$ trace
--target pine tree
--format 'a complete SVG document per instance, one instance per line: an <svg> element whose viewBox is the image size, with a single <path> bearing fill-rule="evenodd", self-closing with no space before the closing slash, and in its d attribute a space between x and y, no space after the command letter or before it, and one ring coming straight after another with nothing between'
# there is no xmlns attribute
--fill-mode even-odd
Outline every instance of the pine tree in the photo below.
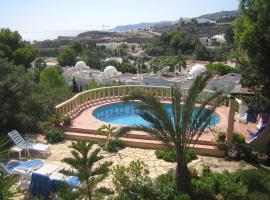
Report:
<svg viewBox="0 0 270 200"><path fill-rule="evenodd" d="M97 188L97 184L104 180L108 176L109 170L109 166L113 164L110 162L99 163L99 162L103 157L99 155L101 148L94 149L96 150L91 151L92 149L93 143L87 143L83 141L79 141L77 142L72 142L72 145L70 146L73 150L71 151L72 157L64 158L63 161L71 166L75 170L64 170L63 173L67 175L77 176L81 182L81 187L78 188L78 193L81 198L85 198L89 200L96 199L101 199L105 194L109 194L111 193L108 189L103 187Z"/></svg>

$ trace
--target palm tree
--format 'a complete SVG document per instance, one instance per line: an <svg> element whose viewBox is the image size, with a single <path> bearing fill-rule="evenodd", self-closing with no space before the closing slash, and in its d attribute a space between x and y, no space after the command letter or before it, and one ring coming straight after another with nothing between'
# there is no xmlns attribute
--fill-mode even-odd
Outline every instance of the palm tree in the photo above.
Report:
<svg viewBox="0 0 270 200"><path fill-rule="evenodd" d="M72 142L71 148L74 149L71 151L72 157L66 158L62 160L76 170L75 171L67 170L62 171L64 174L69 175L77 176L82 183L80 188L78 188L81 197L85 197L90 200L93 199L101 199L104 194L108 194L109 190L106 188L100 187L102 188L97 188L97 184L104 180L108 176L109 166L113 163L109 162L99 163L94 166L94 164L101 160L103 157L98 155L102 149L98 148L90 152L93 145L93 143L87 143L83 141L76 142Z"/></svg>
<svg viewBox="0 0 270 200"><path fill-rule="evenodd" d="M223 100L223 98L219 98L222 92L215 93L196 108L195 103L199 100L200 96L207 84L210 77L208 76L198 76L189 90L186 98L182 94L180 88L176 87L171 87L172 99L171 97L172 109L172 114L169 113L164 106L158 99L151 95L139 92L132 93L130 96L123 97L125 101L135 100L139 100L142 102L137 106L140 111L139 115L150 124L149 126L141 125L142 124L122 128L117 132L117 136L119 137L127 133L131 130L137 130L150 133L155 138L160 140L175 151L177 156L176 177L176 181L177 191L181 190L190 193L191 179L190 173L187 166L187 160L186 155L187 149L195 145L191 146L191 140L195 144L206 128L210 125L213 115L212 115L216 108ZM181 100L183 100L183 105L180 104ZM207 107L211 102L212 106Z"/></svg>
<svg viewBox="0 0 270 200"><path fill-rule="evenodd" d="M116 129L117 128L110 125L111 124L107 125L104 125L106 124L102 125L98 130L97 128L97 133L100 134L105 135L107 136L106 141L105 149L108 149L108 147L111 141L112 141L112 137L113 133Z"/></svg>
<svg viewBox="0 0 270 200"><path fill-rule="evenodd" d="M7 174L7 173L0 168L0 198L1 200L3 199L7 200L12 199L17 196L19 195L19 193L16 189L15 186L18 180L16 176ZM5 137L1 137L0 140L0 159L5 158L3 157L7 156L8 151L7 146L9 142L9 140Z"/></svg>

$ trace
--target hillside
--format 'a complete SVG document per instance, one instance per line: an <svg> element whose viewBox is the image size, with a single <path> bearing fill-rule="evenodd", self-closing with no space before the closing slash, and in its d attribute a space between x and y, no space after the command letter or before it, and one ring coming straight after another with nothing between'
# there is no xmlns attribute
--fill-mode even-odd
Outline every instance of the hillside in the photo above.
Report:
<svg viewBox="0 0 270 200"><path fill-rule="evenodd" d="M239 10L235 10L231 11L222 11L208 14L202 15L196 18L201 18L206 19L215 20L221 17L227 16L228 17L235 17L239 16L240 13Z"/></svg>
<svg viewBox="0 0 270 200"><path fill-rule="evenodd" d="M123 32L131 30L135 30L149 28L155 26L163 26L170 25L174 23L173 21L161 21L161 22L145 23L131 24L127 25L123 25L117 26L114 28L109 31Z"/></svg>

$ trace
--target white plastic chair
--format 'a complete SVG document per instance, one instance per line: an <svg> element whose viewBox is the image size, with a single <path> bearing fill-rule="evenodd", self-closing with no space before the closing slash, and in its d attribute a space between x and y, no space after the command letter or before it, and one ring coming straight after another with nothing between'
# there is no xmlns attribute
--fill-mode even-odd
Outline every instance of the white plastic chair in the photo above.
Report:
<svg viewBox="0 0 270 200"><path fill-rule="evenodd" d="M17 130L14 130L10 132L9 131L8 135L13 142L18 146L25 149L27 151L28 155L30 155L30 151L28 150L32 150L37 151L43 154L43 155L46 154L50 153L50 147L51 146L40 143L37 143L33 141L28 141L24 140L24 139Z"/></svg>

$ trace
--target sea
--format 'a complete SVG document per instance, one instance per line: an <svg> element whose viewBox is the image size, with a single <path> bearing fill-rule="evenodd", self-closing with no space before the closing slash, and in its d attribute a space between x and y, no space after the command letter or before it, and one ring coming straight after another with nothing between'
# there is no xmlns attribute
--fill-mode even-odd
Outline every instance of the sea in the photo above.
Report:
<svg viewBox="0 0 270 200"><path fill-rule="evenodd" d="M81 29L83 30L74 30L50 31L45 31L27 32L19 32L23 39L30 42L37 41L50 40L57 39L58 36L76 36L81 33L88 31L91 31L88 29L89 30L84 29L86 30Z"/></svg>

